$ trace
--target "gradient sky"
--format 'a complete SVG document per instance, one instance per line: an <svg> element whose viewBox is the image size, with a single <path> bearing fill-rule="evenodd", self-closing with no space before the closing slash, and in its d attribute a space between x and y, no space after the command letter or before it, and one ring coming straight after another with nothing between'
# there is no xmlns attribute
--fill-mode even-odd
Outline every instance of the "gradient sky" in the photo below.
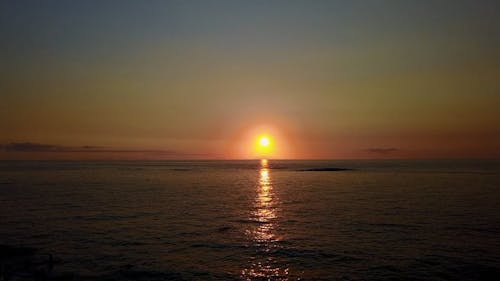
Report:
<svg viewBox="0 0 500 281"><path fill-rule="evenodd" d="M253 138L262 131L274 135L277 149L275 158L451 158L500 157L500 5L497 1L21 1L0 1L0 159L94 159L247 158Z"/></svg>

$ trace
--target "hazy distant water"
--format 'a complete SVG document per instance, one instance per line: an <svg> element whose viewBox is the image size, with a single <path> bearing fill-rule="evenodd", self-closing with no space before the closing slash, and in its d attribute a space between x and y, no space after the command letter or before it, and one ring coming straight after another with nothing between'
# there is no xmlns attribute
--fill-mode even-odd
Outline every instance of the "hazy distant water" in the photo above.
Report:
<svg viewBox="0 0 500 281"><path fill-rule="evenodd" d="M71 273L74 279L118 280L303 280L498 280L500 273L500 161L269 161L267 166L258 161L229 161L181 162L0 162L0 244L31 246L56 256L55 273ZM353 168L349 171L303 171L308 169L331 167Z"/></svg>

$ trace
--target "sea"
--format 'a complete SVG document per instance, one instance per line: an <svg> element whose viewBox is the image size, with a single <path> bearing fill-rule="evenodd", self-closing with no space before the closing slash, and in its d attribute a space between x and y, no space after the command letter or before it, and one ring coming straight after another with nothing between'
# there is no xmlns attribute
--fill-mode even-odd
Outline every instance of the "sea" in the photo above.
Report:
<svg viewBox="0 0 500 281"><path fill-rule="evenodd" d="M235 161L0 161L0 253L2 280L500 280L500 160L344 160L340 161L270 160Z"/></svg>

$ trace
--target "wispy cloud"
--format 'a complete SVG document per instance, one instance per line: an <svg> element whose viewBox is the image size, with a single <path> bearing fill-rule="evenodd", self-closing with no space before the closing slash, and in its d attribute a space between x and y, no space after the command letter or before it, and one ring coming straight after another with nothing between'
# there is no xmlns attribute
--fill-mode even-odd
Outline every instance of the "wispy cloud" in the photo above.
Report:
<svg viewBox="0 0 500 281"><path fill-rule="evenodd" d="M390 147L388 148L372 148L366 149L366 151L371 153L378 154L382 154L384 155L393 153L399 151L399 149L398 148L394 148Z"/></svg>
<svg viewBox="0 0 500 281"><path fill-rule="evenodd" d="M11 143L0 145L0 150L12 152L74 152L97 153L150 153L171 154L173 155L181 153L173 150L158 150L136 149L122 149L112 148L100 146L67 146L51 144L47 144L28 142L15 142Z"/></svg>

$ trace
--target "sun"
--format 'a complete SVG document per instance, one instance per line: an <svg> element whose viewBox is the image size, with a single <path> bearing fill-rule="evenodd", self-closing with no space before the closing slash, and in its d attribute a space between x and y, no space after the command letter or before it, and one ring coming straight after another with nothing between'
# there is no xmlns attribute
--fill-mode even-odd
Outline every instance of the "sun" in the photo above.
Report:
<svg viewBox="0 0 500 281"><path fill-rule="evenodd" d="M259 145L263 147L268 147L270 145L270 141L268 137L264 136L262 136L259 140Z"/></svg>
<svg viewBox="0 0 500 281"><path fill-rule="evenodd" d="M274 150L274 142L272 138L268 135L261 135L256 139L255 146L255 151L258 157L270 157Z"/></svg>

